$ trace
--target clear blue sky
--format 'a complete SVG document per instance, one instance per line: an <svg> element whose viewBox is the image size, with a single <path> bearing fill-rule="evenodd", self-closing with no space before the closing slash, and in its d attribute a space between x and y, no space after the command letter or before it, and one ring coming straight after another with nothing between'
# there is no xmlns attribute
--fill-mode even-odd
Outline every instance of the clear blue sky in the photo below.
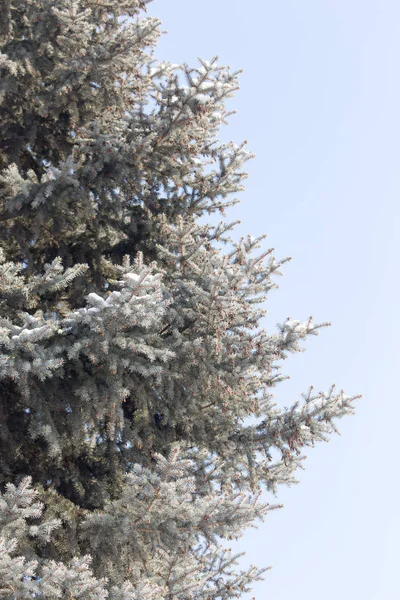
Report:
<svg viewBox="0 0 400 600"><path fill-rule="evenodd" d="M195 65L198 55L207 60L218 54L221 63L244 69L239 93L229 105L239 111L221 135L237 142L247 139L257 158L248 164L249 175L240 205L229 214L243 221L239 233L268 234L267 244L276 248L277 257L293 256L278 289L270 295L268 323L272 326L287 317L305 319L312 314L316 321L332 320L333 326L308 342L307 351L288 360L284 369L292 378L276 388L276 399L283 404L290 404L311 384L324 391L334 382L350 394L363 392L356 416L340 422L341 436L308 451L307 470L299 474L300 484L292 488L281 488L279 498L286 507L272 515L258 530L247 533L238 546L247 551L246 562L274 566L254 591L259 600L391 600L400 597L399 551L400 540L398 442L400 427L399 390L399 337L400 182L399 169L400 122L399 111L400 3L396 0L247 0L157 0L149 6L149 13L159 17L168 33L160 42L158 56L173 62Z"/></svg>

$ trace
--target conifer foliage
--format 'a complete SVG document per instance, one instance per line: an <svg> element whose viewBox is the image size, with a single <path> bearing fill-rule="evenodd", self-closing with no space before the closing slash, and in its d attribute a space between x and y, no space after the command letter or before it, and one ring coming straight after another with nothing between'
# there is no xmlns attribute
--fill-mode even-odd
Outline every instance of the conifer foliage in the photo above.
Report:
<svg viewBox="0 0 400 600"><path fill-rule="evenodd" d="M261 329L265 301L284 262L275 259L271 250L260 250L262 239L247 238L234 243L229 236L234 225L223 217L246 178L243 168L250 155L244 146L219 142L218 129L229 117L224 103L238 88L238 73L219 65L216 58L192 68L156 61L153 54L161 23L146 15L146 0L6 0L1 3L0 66L0 597L9 599L212 600L240 597L263 573L257 568L240 571L237 556L227 549L226 540L234 540L277 506L258 501L263 488L275 493L278 485L292 483L304 449L335 431L334 420L352 412L354 399L335 389L316 394L311 389L288 409L281 410L273 404L272 388L284 378L279 367L286 354L301 351L301 342L325 325L288 320L271 333ZM207 223L206 216L221 213L220 224Z"/></svg>

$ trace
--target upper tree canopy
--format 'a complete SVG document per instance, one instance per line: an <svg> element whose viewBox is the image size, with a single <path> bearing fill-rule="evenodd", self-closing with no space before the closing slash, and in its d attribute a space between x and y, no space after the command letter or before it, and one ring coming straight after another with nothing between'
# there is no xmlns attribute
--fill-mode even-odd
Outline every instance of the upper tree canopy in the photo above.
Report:
<svg viewBox="0 0 400 600"><path fill-rule="evenodd" d="M228 115L223 102L238 88L238 73L218 65L216 58L192 68L156 62L151 53L159 35L159 21L145 16L145 3L138 0L14 0L2 4L0 58L0 475L2 488L29 475L53 517L58 503L64 509L64 532L51 551L37 541L34 554L65 560L97 547L91 536L78 528L81 521L98 531L107 526L113 532L106 564L98 553L94 567L119 584L135 574L117 524L110 525L111 514L122 510L127 488L126 474L136 469L150 469L134 476L158 488L150 473L177 441L195 468L186 466L178 477L189 477L195 499L213 493L256 493L262 484L274 491L279 483L290 483L301 456L301 448L323 438L334 428L332 420L352 411L352 399L334 390L316 395L310 389L303 401L282 412L273 405L271 389L281 378L278 363L308 335L317 333L319 325L288 320L270 334L260 328L265 299L283 262L275 260L271 250L257 253L261 241L249 237L233 244L228 235L234 224L207 225L199 217L225 209L236 201L232 195L242 189L243 164L249 157L244 145L220 143L217 131ZM256 517L255 509L249 508L243 523ZM105 512L102 517L89 517L96 508ZM195 527L207 539L202 520ZM235 522L224 513L220 523ZM222 525L213 534L225 535ZM248 417L258 418L251 426Z"/></svg>

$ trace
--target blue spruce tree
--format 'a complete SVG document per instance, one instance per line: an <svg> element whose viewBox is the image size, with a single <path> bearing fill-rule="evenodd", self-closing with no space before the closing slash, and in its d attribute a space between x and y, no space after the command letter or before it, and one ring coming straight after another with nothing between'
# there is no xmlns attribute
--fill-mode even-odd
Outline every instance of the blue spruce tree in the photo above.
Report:
<svg viewBox="0 0 400 600"><path fill-rule="evenodd" d="M229 236L234 226L224 216L245 179L244 164L250 157L244 144L220 143L217 132L229 115L224 103L238 88L238 73L219 65L216 58L192 68L155 61L153 54L161 23L147 16L145 0L11 0L2 2L0 36L0 593L1 599L218 600L240 597L264 572L255 567L243 571L226 544L277 506L258 501L263 488L275 494L278 485L294 483L303 448L328 437L337 419L352 412L354 399L333 388L317 395L311 389L286 411L274 406L272 388L283 379L279 364L290 353L301 351L301 342L327 324L287 320L271 333L261 328L266 298L285 260L276 260L271 250L261 250L262 240L249 237L234 243ZM212 226L206 216L221 213L221 223Z"/></svg>

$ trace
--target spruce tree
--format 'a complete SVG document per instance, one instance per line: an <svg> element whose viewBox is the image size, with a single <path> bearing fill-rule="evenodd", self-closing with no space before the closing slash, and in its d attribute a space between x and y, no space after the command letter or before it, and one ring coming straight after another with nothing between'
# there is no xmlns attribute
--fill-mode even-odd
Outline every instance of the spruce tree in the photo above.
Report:
<svg viewBox="0 0 400 600"><path fill-rule="evenodd" d="M244 163L251 157L244 144L220 143L217 132L229 115L224 103L238 88L238 74L212 60L191 68L154 60L160 22L146 16L146 0L6 0L1 3L0 66L0 598L151 600L225 599L239 597L264 572L254 567L241 571L226 544L277 506L258 501L263 489L275 493L279 484L292 484L305 447L325 439L335 429L335 420L352 412L355 399L332 387L327 393L308 392L288 409L279 409L273 402L272 388L283 379L279 364L290 353L301 351L301 342L325 325L288 319L273 332L262 330L265 301L285 260L275 260L272 250L260 250L263 239L229 239L235 224L225 220L225 210L233 204L245 178Z"/></svg>

